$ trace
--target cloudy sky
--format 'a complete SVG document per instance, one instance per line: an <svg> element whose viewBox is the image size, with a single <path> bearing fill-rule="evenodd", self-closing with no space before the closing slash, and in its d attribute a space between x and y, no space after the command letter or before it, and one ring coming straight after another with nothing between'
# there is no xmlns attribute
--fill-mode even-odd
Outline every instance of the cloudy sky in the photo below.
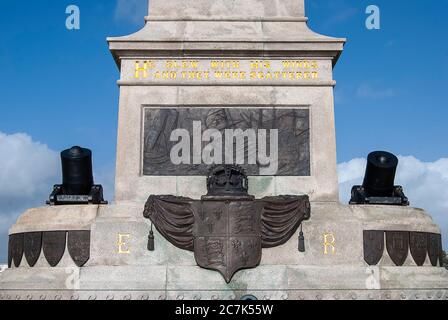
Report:
<svg viewBox="0 0 448 320"><path fill-rule="evenodd" d="M2 41L0 48L1 92L0 111L0 261L6 261L7 231L18 215L27 208L44 204L53 184L60 182L59 151L74 145L81 145L93 149L96 181L105 185L107 198L112 199L116 136L118 92L116 82L119 72L107 48L106 37L129 34L141 28L146 10L146 0L77 0L65 1L44 0L0 1L0 33ZM348 201L351 186L362 182L366 155L373 150L387 150L401 156L397 184L403 185L413 205L427 209L444 229L445 247L448 247L448 130L446 123L448 94L448 49L446 16L448 1L360 0L307 0L307 12L312 29L323 34L348 38L346 49L335 70L335 78L338 82L335 94L338 155L342 202ZM81 31L68 31L65 27L65 9L70 4L77 4L81 10ZM369 31L364 26L366 6L376 3L381 9L381 30Z"/></svg>

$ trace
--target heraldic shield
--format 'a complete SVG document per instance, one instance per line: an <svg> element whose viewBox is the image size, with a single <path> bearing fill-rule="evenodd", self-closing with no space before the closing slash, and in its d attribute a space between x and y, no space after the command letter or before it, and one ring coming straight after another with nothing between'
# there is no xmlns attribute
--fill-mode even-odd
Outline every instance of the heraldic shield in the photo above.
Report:
<svg viewBox="0 0 448 320"><path fill-rule="evenodd" d="M194 252L196 261L200 267L220 272L228 284L239 270L257 267L261 263L262 253L262 248L273 248L284 244L293 237L302 222L310 218L310 204L308 196L284 196L268 197L258 200L247 194L247 178L241 168L236 166L216 166L207 180L208 194L198 200L168 195L150 196L145 206L144 217L150 219L152 224L163 237L176 247ZM151 228L148 245L148 250L155 250L153 229Z"/></svg>
<svg viewBox="0 0 448 320"><path fill-rule="evenodd" d="M380 261L384 253L384 231L364 231L363 235L364 239L364 258L368 265L372 266L377 265Z"/></svg>
<svg viewBox="0 0 448 320"><path fill-rule="evenodd" d="M228 284L236 272L242 269L253 268L260 264L262 255L261 222L261 218L263 207L262 203L249 200L242 199L237 201L220 201L206 200L202 202L201 211L196 220L194 231L194 246L195 258L198 265L204 268L219 271L223 276Z"/></svg>

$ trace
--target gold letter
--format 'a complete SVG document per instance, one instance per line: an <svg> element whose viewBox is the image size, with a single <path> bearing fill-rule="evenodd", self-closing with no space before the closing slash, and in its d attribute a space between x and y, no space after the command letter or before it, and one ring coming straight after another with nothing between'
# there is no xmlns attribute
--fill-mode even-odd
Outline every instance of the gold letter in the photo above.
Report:
<svg viewBox="0 0 448 320"><path fill-rule="evenodd" d="M140 63L141 62L137 61L135 63L135 78L139 79L140 77L140 73L143 72L143 78L147 78L148 77L147 68L148 70L148 65L147 61L144 61L143 67L140 67Z"/></svg>
<svg viewBox="0 0 448 320"><path fill-rule="evenodd" d="M331 248L331 254L335 254L335 241L336 241L335 237L333 233L328 233L324 234L324 254L328 256L329 252L328 248Z"/></svg>
<svg viewBox="0 0 448 320"><path fill-rule="evenodd" d="M211 61L211 69L217 69L218 67L218 62L216 61Z"/></svg>
<svg viewBox="0 0 448 320"><path fill-rule="evenodd" d="M118 234L118 239L117 243L118 247L118 253L121 254L130 254L130 248L128 247L126 242L123 241L126 239L130 240L130 234Z"/></svg>
<svg viewBox="0 0 448 320"><path fill-rule="evenodd" d="M250 63L250 67L252 70L260 68L259 67L259 62L257 61L251 61Z"/></svg>
<svg viewBox="0 0 448 320"><path fill-rule="evenodd" d="M199 61L191 61L191 68L193 69L197 69L199 65Z"/></svg>

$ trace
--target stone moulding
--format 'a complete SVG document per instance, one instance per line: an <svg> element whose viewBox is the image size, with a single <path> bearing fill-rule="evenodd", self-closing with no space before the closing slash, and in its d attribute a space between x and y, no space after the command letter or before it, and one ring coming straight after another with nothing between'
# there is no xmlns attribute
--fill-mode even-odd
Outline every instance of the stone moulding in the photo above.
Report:
<svg viewBox="0 0 448 320"><path fill-rule="evenodd" d="M410 252L413 259L417 266L423 266L428 256L432 266L437 267L443 265L443 261L442 239L441 234L421 232L393 231L366 230L363 235L364 247L364 259L367 264L371 266L378 265L383 256L385 246L389 256L396 266L403 266Z"/></svg>
<svg viewBox="0 0 448 320"><path fill-rule="evenodd" d="M17 268L20 268L24 255L29 266L34 267L43 253L46 260L51 267L56 267L59 263L64 255L66 247L73 261L78 267L82 267L87 263L90 258L90 231L87 230L61 231L32 232L12 234L9 236L8 251L8 266L10 269L13 265Z"/></svg>
<svg viewBox="0 0 448 320"><path fill-rule="evenodd" d="M144 21L160 21L164 22L183 21L212 21L231 22L235 22L242 21L243 17L233 16L221 16L223 17L215 16L212 18L205 16L184 16L180 17L158 16L146 16ZM274 17L252 16L244 17L244 21L249 22L308 22L309 19L306 17L298 17L294 16L288 17Z"/></svg>
<svg viewBox="0 0 448 320"><path fill-rule="evenodd" d="M111 37L107 39L114 58L119 67L121 58L128 56L148 56L154 53L173 56L183 56L190 54L202 56L208 52L217 55L247 55L248 51L261 57L279 54L297 56L311 52L324 56L336 63L343 49L346 39L328 37L312 31L307 25L308 19L305 15L303 1L294 0L291 4L284 0L274 5L264 1L257 1L255 6L252 1L243 1L238 3L220 0L196 2L180 1L173 1L156 3L151 0L149 13L145 18L145 26L139 31L131 35L120 37ZM274 7L278 5L282 8Z"/></svg>
<svg viewBox="0 0 448 320"><path fill-rule="evenodd" d="M66 300L70 301L85 300L117 301L124 300L133 300L138 301L153 300L220 300L229 301L238 300L249 292L260 300L270 301L269 300L279 301L284 300L357 300L365 301L370 300L407 300L411 301L424 300L448 300L448 291L444 289L425 290L421 289L386 290L296 290L281 292L276 291L274 292L253 290L241 291L237 290L225 292L221 291L203 291L199 292L191 291L182 292L174 291L149 291L147 290L122 292L81 290L75 292L52 290L40 290L36 291L30 290L25 293L19 290L4 291L0 290L0 301L5 300L46 300L50 301L57 300Z"/></svg>
<svg viewBox="0 0 448 320"><path fill-rule="evenodd" d="M118 80L117 83L120 86L179 86L197 87L199 86L203 87L210 86L215 86L218 84L212 83L209 84L205 83L194 83L176 82L150 81L151 80L144 81L122 80ZM336 87L336 81L331 81L315 81L311 82L295 83L294 86L299 87ZM219 86L231 87L233 86L256 87L262 87L266 86L266 83L239 83L234 81L230 81L226 83L219 83ZM269 85L273 87L289 87L293 85L290 83L270 83Z"/></svg>

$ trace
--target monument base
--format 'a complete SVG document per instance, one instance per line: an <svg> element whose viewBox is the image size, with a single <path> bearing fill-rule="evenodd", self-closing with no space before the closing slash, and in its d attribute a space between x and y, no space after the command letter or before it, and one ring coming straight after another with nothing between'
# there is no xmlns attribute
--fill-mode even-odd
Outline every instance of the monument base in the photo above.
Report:
<svg viewBox="0 0 448 320"><path fill-rule="evenodd" d="M1 277L0 300L167 300L237 300L248 294L256 296L260 300L448 300L448 273L441 268L435 269L431 267L418 268L412 267L385 267L365 268L346 265L337 267L261 266L256 269L243 271L236 275L231 284L227 285L223 282L221 277L214 272L195 267L153 266L88 267L70 271L79 273L79 289L66 289L73 285L73 273L69 273L67 268L45 268L14 270L7 270ZM370 286L377 286L377 289L365 289Z"/></svg>
<svg viewBox="0 0 448 320"><path fill-rule="evenodd" d="M219 273L201 268L197 266L192 252L177 249L155 231L155 252L146 250L150 223L142 217L143 203L123 202L109 206L90 206L46 207L33 209L25 213L11 230L11 234L22 233L68 230L91 230L90 259L82 268L77 267L72 258L68 245L57 266L51 269L42 251L34 267L29 267L25 254L17 268L12 261L11 268L0 274L0 300L15 299L48 300L60 299L77 300L97 299L102 300L156 300L160 299L179 300L237 300L250 293L261 300L340 299L364 300L369 299L411 300L424 299L448 299L448 272L438 264L434 268L428 254L423 266L417 266L410 251L402 266L396 266L390 257L386 245L381 259L376 266L369 266L364 258L363 231L370 230L440 233L440 229L433 223L431 217L422 210L405 207L381 206L344 206L337 203L311 203L311 220L304 223L305 253L298 252L298 231L286 244L276 248L263 250L263 258L259 267L238 272L228 285ZM63 214L67 219L55 219Z"/></svg>

